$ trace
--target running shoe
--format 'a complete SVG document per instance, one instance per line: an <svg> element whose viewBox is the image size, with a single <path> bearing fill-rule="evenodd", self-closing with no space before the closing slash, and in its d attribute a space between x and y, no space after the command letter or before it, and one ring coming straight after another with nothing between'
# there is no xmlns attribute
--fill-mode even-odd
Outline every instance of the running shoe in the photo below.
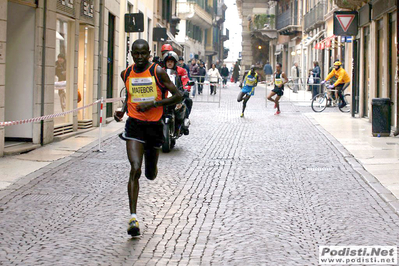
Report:
<svg viewBox="0 0 399 266"><path fill-rule="evenodd" d="M244 113L243 112L240 116L240 117L244 117Z"/></svg>
<svg viewBox="0 0 399 266"><path fill-rule="evenodd" d="M279 115L281 112L280 111L276 111L275 115Z"/></svg>
<svg viewBox="0 0 399 266"><path fill-rule="evenodd" d="M136 218L131 218L129 222L129 227L128 225L127 233L133 237L141 236L140 235L140 231L139 224Z"/></svg>

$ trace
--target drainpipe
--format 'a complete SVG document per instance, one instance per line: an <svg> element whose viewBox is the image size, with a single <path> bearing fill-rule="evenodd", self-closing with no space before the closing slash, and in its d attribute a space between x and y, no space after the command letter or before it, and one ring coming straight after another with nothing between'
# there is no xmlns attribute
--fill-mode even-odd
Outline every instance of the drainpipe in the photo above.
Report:
<svg viewBox="0 0 399 266"><path fill-rule="evenodd" d="M103 14L104 0L100 0L99 20L99 47L98 52L99 50L98 57L98 84L97 95L97 99L101 99L102 93L102 66L103 46L103 38L104 40L103 31L104 23ZM98 105L97 110L97 114L100 115L100 105ZM100 121L100 117L99 116L98 121Z"/></svg>
<svg viewBox="0 0 399 266"><path fill-rule="evenodd" d="M46 24L47 4L47 0L44 0L43 19L43 33L42 54L42 65L41 86L41 116L44 116L44 111L45 91L45 74L46 44ZM44 144L44 120L41 120L40 128L41 126L40 135L40 143L42 147Z"/></svg>

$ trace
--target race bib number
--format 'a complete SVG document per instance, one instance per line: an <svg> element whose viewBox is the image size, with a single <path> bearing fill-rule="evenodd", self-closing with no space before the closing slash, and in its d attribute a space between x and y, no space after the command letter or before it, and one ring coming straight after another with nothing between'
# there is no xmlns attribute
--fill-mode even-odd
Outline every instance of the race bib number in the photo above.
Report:
<svg viewBox="0 0 399 266"><path fill-rule="evenodd" d="M156 100L157 96L157 90L156 83L154 77L150 77L146 78L130 78L129 81L129 94L131 102L136 103L147 102Z"/></svg>
<svg viewBox="0 0 399 266"><path fill-rule="evenodd" d="M253 77L251 78L248 77L246 83L246 85L250 86L254 86L257 80L257 79Z"/></svg>
<svg viewBox="0 0 399 266"><path fill-rule="evenodd" d="M275 79L275 85L279 85L283 83L282 79Z"/></svg>

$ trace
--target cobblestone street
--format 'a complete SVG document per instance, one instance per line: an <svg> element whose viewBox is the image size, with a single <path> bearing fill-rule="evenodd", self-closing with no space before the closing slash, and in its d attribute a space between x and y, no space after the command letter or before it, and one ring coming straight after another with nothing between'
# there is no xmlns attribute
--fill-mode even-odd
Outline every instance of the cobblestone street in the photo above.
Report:
<svg viewBox="0 0 399 266"><path fill-rule="evenodd" d="M143 236L139 239L131 239L126 232L129 216L128 199L126 190L129 168L124 142L115 135L104 141L104 153L96 153L94 149L77 153L75 157L31 181L14 192L0 199L0 265L274 265L318 265L318 245L397 245L399 241L399 217L364 181L339 152L302 112L311 112L311 108L299 108L287 101L281 104L281 116L275 116L272 104L264 105L264 88L259 88L249 102L244 118L240 118L241 106L235 99L239 91L237 85L222 89L221 107L213 103L194 103L191 119L190 135L178 139L176 146L169 154L161 154L158 167L160 172L154 182L141 176L138 215Z"/></svg>

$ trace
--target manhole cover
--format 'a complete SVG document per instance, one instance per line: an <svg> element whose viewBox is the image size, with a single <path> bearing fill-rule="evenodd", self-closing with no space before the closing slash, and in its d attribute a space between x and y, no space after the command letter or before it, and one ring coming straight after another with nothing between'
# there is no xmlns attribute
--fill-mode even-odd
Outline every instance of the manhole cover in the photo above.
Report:
<svg viewBox="0 0 399 266"><path fill-rule="evenodd" d="M33 202L54 201L71 201L75 196L76 195L64 194L29 194L27 195L23 198Z"/></svg>
<svg viewBox="0 0 399 266"><path fill-rule="evenodd" d="M332 169L333 168L329 168L325 167L327 168L319 167L315 167L311 168L306 168L307 171L331 171Z"/></svg>

